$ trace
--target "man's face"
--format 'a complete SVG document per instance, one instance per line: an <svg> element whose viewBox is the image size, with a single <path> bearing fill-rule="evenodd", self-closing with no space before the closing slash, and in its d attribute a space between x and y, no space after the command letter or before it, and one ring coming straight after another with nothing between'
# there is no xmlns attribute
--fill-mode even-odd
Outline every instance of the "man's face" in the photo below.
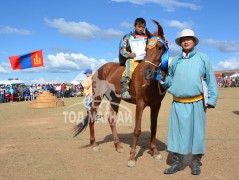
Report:
<svg viewBox="0 0 239 180"><path fill-rule="evenodd" d="M143 23L144 24L140 24L138 23L135 27L136 32L140 35L143 34L143 33L145 29L145 24Z"/></svg>
<svg viewBox="0 0 239 180"><path fill-rule="evenodd" d="M91 73L86 73L86 75L87 77L91 75Z"/></svg>
<svg viewBox="0 0 239 180"><path fill-rule="evenodd" d="M183 37L180 39L181 45L181 46L185 52L189 52L194 48L195 44L195 39L192 37Z"/></svg>

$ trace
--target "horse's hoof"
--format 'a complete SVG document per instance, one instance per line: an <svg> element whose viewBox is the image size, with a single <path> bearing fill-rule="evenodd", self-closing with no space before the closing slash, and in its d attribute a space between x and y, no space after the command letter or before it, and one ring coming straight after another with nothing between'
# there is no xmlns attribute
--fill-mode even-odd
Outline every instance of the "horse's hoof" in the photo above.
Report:
<svg viewBox="0 0 239 180"><path fill-rule="evenodd" d="M100 147L99 146L96 146L92 147L92 150L95 152L99 152L100 151Z"/></svg>
<svg viewBox="0 0 239 180"><path fill-rule="evenodd" d="M163 158L161 154L157 154L159 155L155 155L153 156L155 160L160 161L158 160L163 160Z"/></svg>
<svg viewBox="0 0 239 180"><path fill-rule="evenodd" d="M123 153L124 151L124 149L123 148L119 148L115 150L119 153Z"/></svg>
<svg viewBox="0 0 239 180"><path fill-rule="evenodd" d="M135 167L136 166L136 162L133 160L129 160L128 163L128 167Z"/></svg>

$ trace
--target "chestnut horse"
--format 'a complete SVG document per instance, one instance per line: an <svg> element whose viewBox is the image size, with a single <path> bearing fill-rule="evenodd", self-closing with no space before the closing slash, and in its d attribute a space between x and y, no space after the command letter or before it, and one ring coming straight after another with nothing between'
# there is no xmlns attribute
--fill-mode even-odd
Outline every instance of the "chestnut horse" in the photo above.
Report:
<svg viewBox="0 0 239 180"><path fill-rule="evenodd" d="M149 72L153 73L161 66L161 58L166 50L165 38L163 29L157 21L153 20L153 21L158 27L154 35L149 32L146 27L146 34L148 37L150 43L150 38L154 37L154 45L150 48L146 49L147 53L145 59L139 63L134 72L131 79L130 89L131 99L122 99L127 102L136 104L135 128L133 134L133 141L128 164L129 168L135 166L136 162L136 145L141 132L141 124L142 114L145 107L149 105L151 112L150 118L151 120L151 139L150 148L151 148L153 157L158 160L163 159L156 147L156 141L157 119L162 100L163 100L165 93L160 93L161 86L160 86L158 81L153 78L146 78L143 76L144 72ZM121 78L125 67L119 65L118 63L111 62L101 66L93 76L93 100L90 111L83 121L74 127L75 132L74 136L76 136L84 130L89 123L90 133L90 143L92 146L93 150L99 150L99 147L95 140L94 131L95 115L103 97L106 96L110 103L110 113L111 115L108 120L111 128L115 147L117 152L123 152L123 148L120 143L116 129L116 115L118 111L121 100Z"/></svg>

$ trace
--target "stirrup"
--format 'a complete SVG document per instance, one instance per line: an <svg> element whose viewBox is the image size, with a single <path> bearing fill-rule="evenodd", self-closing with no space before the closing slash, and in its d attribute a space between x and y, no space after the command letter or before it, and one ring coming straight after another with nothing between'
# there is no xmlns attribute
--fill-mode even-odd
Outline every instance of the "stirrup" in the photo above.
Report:
<svg viewBox="0 0 239 180"><path fill-rule="evenodd" d="M130 99L131 97L131 96L128 91L126 91L122 93L121 96L122 98L126 99Z"/></svg>

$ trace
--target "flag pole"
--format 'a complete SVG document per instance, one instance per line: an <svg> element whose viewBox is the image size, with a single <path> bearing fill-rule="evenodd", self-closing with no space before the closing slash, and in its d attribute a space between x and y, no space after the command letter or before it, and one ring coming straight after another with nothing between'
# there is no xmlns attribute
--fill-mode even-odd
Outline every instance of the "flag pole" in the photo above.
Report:
<svg viewBox="0 0 239 180"><path fill-rule="evenodd" d="M45 67L46 66L43 66L44 78L44 83L46 86L46 75L45 70L46 72Z"/></svg>
<svg viewBox="0 0 239 180"><path fill-rule="evenodd" d="M43 66L43 70L44 78L43 76L44 80L44 84L46 85L46 71L45 62ZM41 49L42 53L42 62L43 60L43 49Z"/></svg>

